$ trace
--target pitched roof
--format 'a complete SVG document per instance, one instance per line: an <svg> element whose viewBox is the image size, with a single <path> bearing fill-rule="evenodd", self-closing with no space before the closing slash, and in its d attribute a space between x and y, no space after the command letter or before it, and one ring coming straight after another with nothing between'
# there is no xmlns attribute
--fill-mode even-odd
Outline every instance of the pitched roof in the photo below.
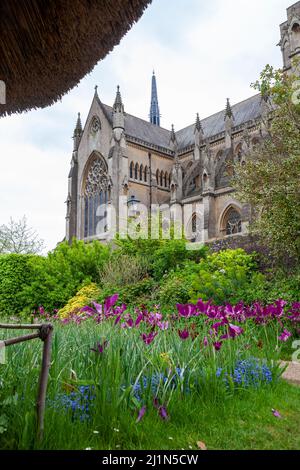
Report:
<svg viewBox="0 0 300 470"><path fill-rule="evenodd" d="M171 150L170 143L171 131L158 126L154 125L149 122L129 114L125 112L125 131L126 135L145 142L151 145L155 145L166 149ZM244 123L254 120L261 116L261 95L258 94L232 106L232 111L234 118L234 127L238 127ZM210 138L225 131L224 110L219 112L202 120L201 123L204 134L204 138ZM195 123L185 128L176 132L176 136L179 150L194 145L194 135ZM113 109L109 106L101 103L99 99L101 106L110 122L112 122L112 115Z"/></svg>
<svg viewBox="0 0 300 470"><path fill-rule="evenodd" d="M261 95L258 94L236 104L231 107L234 118L234 127L240 126L242 124L255 119L261 116ZM204 138L209 138L225 131L224 110L219 112L202 120L201 121L204 134ZM190 146L194 144L194 131L195 125L193 124L181 130L176 133L178 144L180 149Z"/></svg>
<svg viewBox="0 0 300 470"><path fill-rule="evenodd" d="M125 112L125 134L132 137L140 140L150 144L154 144L158 146L163 148L170 149L170 143L171 131L165 129L159 126L153 124L140 118L134 116ZM111 123L112 121L112 107L101 103L108 118Z"/></svg>

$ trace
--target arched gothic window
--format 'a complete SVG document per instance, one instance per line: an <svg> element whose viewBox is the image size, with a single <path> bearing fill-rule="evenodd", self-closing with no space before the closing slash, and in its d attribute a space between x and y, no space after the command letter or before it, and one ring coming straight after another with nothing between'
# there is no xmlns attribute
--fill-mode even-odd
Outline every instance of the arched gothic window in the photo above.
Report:
<svg viewBox="0 0 300 470"><path fill-rule="evenodd" d="M104 160L101 156L96 156L91 162L85 177L83 185L83 204L84 236L85 238L94 236L107 231L107 206L109 198L109 181L107 173L107 166Z"/></svg>
<svg viewBox="0 0 300 470"><path fill-rule="evenodd" d="M159 185L160 177L160 173L158 169L156 172L156 175L157 185Z"/></svg>
<svg viewBox="0 0 300 470"><path fill-rule="evenodd" d="M168 179L168 175L166 171L164 178L164 186L167 187L168 183L167 185Z"/></svg>
<svg viewBox="0 0 300 470"><path fill-rule="evenodd" d="M139 166L137 162L135 166L134 178L137 180L138 180Z"/></svg>
<svg viewBox="0 0 300 470"><path fill-rule="evenodd" d="M164 178L163 170L160 175L160 185L162 188L163 184L163 176Z"/></svg>
<svg viewBox="0 0 300 470"><path fill-rule="evenodd" d="M148 168L146 165L144 172L144 182L148 182Z"/></svg>
<svg viewBox="0 0 300 470"><path fill-rule="evenodd" d="M140 172L139 177L140 181L143 181L143 165L141 165L140 168Z"/></svg>
<svg viewBox="0 0 300 470"><path fill-rule="evenodd" d="M196 242L200 241L201 237L201 222L199 216L195 213L193 213L192 218L190 224L189 233L190 231L190 237L189 237L191 242Z"/></svg>
<svg viewBox="0 0 300 470"><path fill-rule="evenodd" d="M233 207L230 207L228 211L226 213L223 222L223 231L226 235L230 235L237 234L242 232L242 222L241 215L238 211L238 210Z"/></svg>
<svg viewBox="0 0 300 470"><path fill-rule="evenodd" d="M300 26L298 22L294 23L291 32L292 30L292 35L293 49L296 49L300 47Z"/></svg>
<svg viewBox="0 0 300 470"><path fill-rule="evenodd" d="M134 164L132 161L130 164L130 178L133 178L134 170Z"/></svg>

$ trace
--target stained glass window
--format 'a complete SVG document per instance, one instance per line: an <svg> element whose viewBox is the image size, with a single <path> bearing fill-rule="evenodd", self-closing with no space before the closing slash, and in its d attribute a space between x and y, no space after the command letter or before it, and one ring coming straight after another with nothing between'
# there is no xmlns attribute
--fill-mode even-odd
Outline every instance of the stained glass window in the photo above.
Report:
<svg viewBox="0 0 300 470"><path fill-rule="evenodd" d="M98 156L91 164L85 180L84 191L83 198L84 196L84 237L90 237L103 232L106 225L107 227L107 213L106 209L108 200L108 179L105 161Z"/></svg>
<svg viewBox="0 0 300 470"><path fill-rule="evenodd" d="M232 208L229 211L226 218L226 235L231 235L235 234L243 232L242 231L242 222L240 213L236 210Z"/></svg>

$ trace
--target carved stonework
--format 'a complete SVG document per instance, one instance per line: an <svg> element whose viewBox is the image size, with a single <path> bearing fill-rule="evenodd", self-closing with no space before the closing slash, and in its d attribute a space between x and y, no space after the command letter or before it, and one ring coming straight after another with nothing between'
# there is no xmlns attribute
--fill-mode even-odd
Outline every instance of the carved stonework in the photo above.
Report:
<svg viewBox="0 0 300 470"><path fill-rule="evenodd" d="M100 119L96 116L94 116L91 123L91 133L95 135L101 128L101 126Z"/></svg>
<svg viewBox="0 0 300 470"><path fill-rule="evenodd" d="M91 165L89 169L88 174L86 178L84 193L85 196L92 196L98 194L102 191L106 191L108 188L108 177L107 173L106 166L103 160L97 157Z"/></svg>

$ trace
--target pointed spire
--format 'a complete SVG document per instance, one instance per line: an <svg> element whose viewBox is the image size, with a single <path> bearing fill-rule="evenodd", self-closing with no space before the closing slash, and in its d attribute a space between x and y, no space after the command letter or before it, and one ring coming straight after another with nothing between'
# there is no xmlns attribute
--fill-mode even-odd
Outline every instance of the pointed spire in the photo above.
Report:
<svg viewBox="0 0 300 470"><path fill-rule="evenodd" d="M153 69L152 82L151 102L150 111L150 122L155 125L160 126L160 114L158 101L157 86L155 73Z"/></svg>
<svg viewBox="0 0 300 470"><path fill-rule="evenodd" d="M195 131L202 132L203 132L201 121L199 117L199 113L197 113L196 121L195 126Z"/></svg>
<svg viewBox="0 0 300 470"><path fill-rule="evenodd" d="M81 135L82 131L82 126L80 112L78 112L78 115L76 125L74 131L74 136Z"/></svg>
<svg viewBox="0 0 300 470"><path fill-rule="evenodd" d="M227 117L231 119L235 119L234 118L232 110L230 103L230 99L228 97L227 100L224 119L225 121Z"/></svg>
<svg viewBox="0 0 300 470"><path fill-rule="evenodd" d="M119 112L123 113L124 111L124 107L122 101L120 90L119 84L117 87L117 91L115 100L113 108L114 110L114 112Z"/></svg>
<svg viewBox="0 0 300 470"><path fill-rule="evenodd" d="M78 115L76 125L74 131L73 137L74 145L74 150L77 150L78 148L81 137L83 130L82 131L82 126L80 114L79 112Z"/></svg>
<svg viewBox="0 0 300 470"><path fill-rule="evenodd" d="M171 134L170 141L172 142L176 142L176 136L174 128L174 124L172 124Z"/></svg>
<svg viewBox="0 0 300 470"><path fill-rule="evenodd" d="M98 85L95 85L94 90L95 90L94 94L97 98L98 96L98 90L97 92L98 88Z"/></svg>

